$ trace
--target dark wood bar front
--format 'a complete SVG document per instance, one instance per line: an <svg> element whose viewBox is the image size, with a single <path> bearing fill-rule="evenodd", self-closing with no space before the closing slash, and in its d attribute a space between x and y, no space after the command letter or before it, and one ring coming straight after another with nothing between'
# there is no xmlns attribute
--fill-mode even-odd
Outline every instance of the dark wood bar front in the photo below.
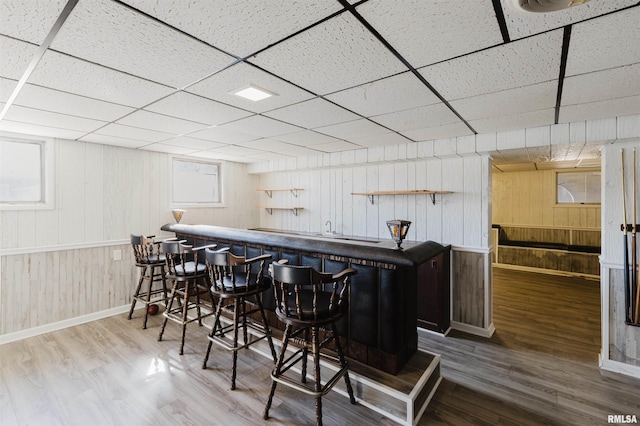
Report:
<svg viewBox="0 0 640 426"><path fill-rule="evenodd" d="M292 235L284 233L237 229L205 225L166 224L161 228L165 231L174 232L178 238L187 240L197 246L216 242L219 247L229 247L234 254L250 257L271 253L273 261L286 258L291 265L309 265L319 270L335 273L347 267L355 268L358 272L352 279L349 292L349 313L338 326L348 357L388 373L397 374L417 350L418 294L441 294L442 291L419 292L417 288L449 288L449 283L433 282L434 277L443 276L429 272L437 260L438 268L449 268L448 263L450 248L431 241L423 242L403 242L403 250L394 250L395 244L392 240L370 241L308 235ZM273 298L271 293L265 293L264 300L266 308L273 310ZM274 314L269 316L269 321L275 328L283 328ZM448 297L436 302L438 306L449 303ZM442 265L442 257L447 259L447 264ZM448 314L444 320L448 328ZM442 328L444 324L437 324L436 328Z"/></svg>

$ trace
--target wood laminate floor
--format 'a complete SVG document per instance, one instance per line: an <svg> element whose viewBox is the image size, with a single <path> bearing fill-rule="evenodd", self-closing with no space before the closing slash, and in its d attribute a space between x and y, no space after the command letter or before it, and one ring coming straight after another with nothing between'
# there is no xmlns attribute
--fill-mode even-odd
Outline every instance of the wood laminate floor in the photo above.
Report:
<svg viewBox="0 0 640 426"><path fill-rule="evenodd" d="M277 390L269 421L262 420L262 413L270 382L268 373L272 366L266 358L252 351L242 351L239 358L237 390L229 391L230 354L215 344L207 370L201 370L206 343L206 328L189 325L184 356L178 355L178 326L168 323L163 342L157 342L161 316L151 317L148 330L141 330L141 314L139 310L132 321L127 321L125 314L0 346L0 425L253 425L257 424L280 425L314 424L313 399L281 386ZM494 320L497 331L490 340L455 332L446 337L419 331L420 347L441 354L443 381L419 425L606 425L608 414L631 414L640 417L640 382L631 379L604 377L597 367L600 333L599 282L508 270L494 269ZM332 392L323 401L325 425L390 425L395 423L362 406L349 404L347 399Z"/></svg>

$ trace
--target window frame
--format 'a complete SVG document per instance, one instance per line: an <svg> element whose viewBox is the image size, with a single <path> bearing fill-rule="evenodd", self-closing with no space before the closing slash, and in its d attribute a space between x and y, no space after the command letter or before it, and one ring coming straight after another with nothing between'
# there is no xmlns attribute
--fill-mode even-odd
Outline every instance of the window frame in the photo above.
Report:
<svg viewBox="0 0 640 426"><path fill-rule="evenodd" d="M173 155L169 160L169 174L170 178L169 191L170 208L203 208L226 207L224 195L224 162L217 160L212 160L203 158ZM174 160L186 162L199 163L211 165L216 165L218 168L218 185L219 201L215 202L176 202L174 199Z"/></svg>
<svg viewBox="0 0 640 426"><path fill-rule="evenodd" d="M559 207L586 206L592 206L596 207L602 205L602 196L601 192L602 186L598 192L599 201L595 202L559 202L558 197L558 193L559 183L558 178L560 174L565 174L572 173L576 174L581 173L583 174L588 173L592 173L596 172L601 173L601 168L585 168L583 169L557 170L555 174L555 206Z"/></svg>
<svg viewBox="0 0 640 426"><path fill-rule="evenodd" d="M31 202L20 201L14 202L0 201L0 211L25 210L51 210L55 208L55 172L54 139L34 136L25 137L21 135L17 135L4 133L0 133L0 139L4 141L22 143L38 144L42 147L40 159L40 164L42 184L44 187L42 191L43 198L41 201Z"/></svg>

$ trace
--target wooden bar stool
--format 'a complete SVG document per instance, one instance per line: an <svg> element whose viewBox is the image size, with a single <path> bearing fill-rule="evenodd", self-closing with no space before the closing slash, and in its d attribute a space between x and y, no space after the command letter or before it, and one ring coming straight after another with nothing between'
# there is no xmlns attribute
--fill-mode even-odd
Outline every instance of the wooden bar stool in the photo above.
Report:
<svg viewBox="0 0 640 426"><path fill-rule="evenodd" d="M165 264L166 260L160 249L161 242L153 240L154 236L147 236L131 234L131 242L135 259L135 264L140 270L140 276L133 296L128 318L131 319L137 302L143 303L145 307L145 311L143 323L143 329L147 329L147 321L149 313L149 305L158 303L165 306L168 298L168 293L165 275ZM161 287L154 287L154 283L161 283Z"/></svg>
<svg viewBox="0 0 640 426"><path fill-rule="evenodd" d="M199 247L195 247L185 244L185 241L172 241L164 241L161 246L166 258L166 275L173 283L168 304L164 314L164 318L158 338L161 342L168 319L182 326L179 355L183 355L186 330L186 325L196 320L202 326L202 319L213 315L213 298L207 281L205 264L198 261L198 252L206 248L215 247L215 244ZM196 315L190 317L189 313L195 309ZM201 295L207 295L208 299L202 300ZM203 308L209 311L203 312Z"/></svg>
<svg viewBox="0 0 640 426"><path fill-rule="evenodd" d="M270 285L269 279L263 273L266 261L272 258L271 254L267 254L248 259L240 256L236 256L225 249L218 251L208 249L204 252L213 295L218 297L214 326L208 337L209 341L202 368L206 368L211 348L214 342L233 352L233 358L231 382L231 390L236 389L236 370L238 351L262 340L267 339L274 363L276 359L276 354L261 298L263 293ZM223 311L229 313L233 320L231 324L223 325L220 318ZM240 327L243 332L242 342L238 343ZM259 314L259 319L252 318L253 314ZM232 338L228 338L228 333L232 333ZM253 330L250 336L247 329Z"/></svg>
<svg viewBox="0 0 640 426"><path fill-rule="evenodd" d="M347 311L349 278L357 273L356 269L348 268L335 275L319 272L309 266L294 266L278 263L272 263L271 268L276 306L275 311L277 316L286 325L280 354L275 369L271 372L272 384L270 393L264 412L264 420L268 419L270 409L277 384L280 383L315 397L316 405L316 423L322 426L322 396L328 393L342 376L344 379L351 403L356 404L348 373L348 365L344 357L335 324ZM321 358L338 366L338 371L322 385L319 362ZM284 374L300 361L302 373L299 380ZM307 357L310 352L313 358L313 381L307 384ZM337 358L320 351L331 342L335 343ZM299 347L294 353L287 357L286 352L289 342ZM324 340L320 341L320 330L327 331Z"/></svg>

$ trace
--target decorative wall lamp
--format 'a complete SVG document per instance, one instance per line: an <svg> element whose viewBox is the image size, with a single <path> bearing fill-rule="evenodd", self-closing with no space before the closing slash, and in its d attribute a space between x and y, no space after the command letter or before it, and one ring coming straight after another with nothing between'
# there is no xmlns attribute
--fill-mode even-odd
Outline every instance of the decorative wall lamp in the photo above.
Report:
<svg viewBox="0 0 640 426"><path fill-rule="evenodd" d="M398 245L393 249L402 250L401 243L405 238L411 223L411 221L403 220L390 220L385 222L386 223L393 241Z"/></svg>
<svg viewBox="0 0 640 426"><path fill-rule="evenodd" d="M179 209L173 209L172 212L173 216L176 221L176 223L180 223L180 221L182 218L182 217L186 211L187 210Z"/></svg>

